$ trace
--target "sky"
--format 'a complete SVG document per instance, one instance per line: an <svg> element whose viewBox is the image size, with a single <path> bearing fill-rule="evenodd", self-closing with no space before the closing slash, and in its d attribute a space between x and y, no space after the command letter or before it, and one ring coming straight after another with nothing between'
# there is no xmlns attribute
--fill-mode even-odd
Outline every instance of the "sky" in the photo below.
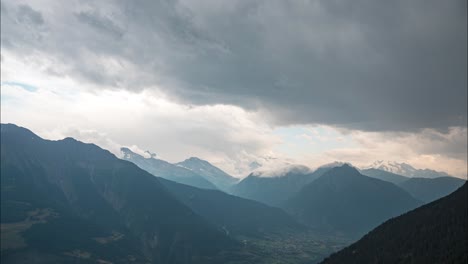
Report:
<svg viewBox="0 0 468 264"><path fill-rule="evenodd" d="M409 1L360 0L352 1L336 0L284 1L276 0L230 1L174 0L160 1L147 0L131 1L117 0L81 1L36 0L1 0L1 121L27 127L44 138L55 139L70 137L94 143L119 155L119 147L126 146L140 153L148 150L169 161L176 162L192 156L202 157L237 177L247 176L254 162L269 167L298 164L314 167L334 161L346 161L358 166L365 166L379 160L406 162L416 167L445 171L454 176L467 178L467 2L463 0L419 0Z"/></svg>

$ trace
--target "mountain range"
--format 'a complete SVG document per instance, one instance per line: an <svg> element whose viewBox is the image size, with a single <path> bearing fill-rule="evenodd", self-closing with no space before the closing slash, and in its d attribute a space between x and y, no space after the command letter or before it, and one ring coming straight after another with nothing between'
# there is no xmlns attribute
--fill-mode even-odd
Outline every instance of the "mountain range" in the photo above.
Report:
<svg viewBox="0 0 468 264"><path fill-rule="evenodd" d="M304 223L312 227L323 230L323 229L337 231L356 237L358 237L389 218L397 216L422 204L422 203L400 188L391 183L362 175L357 169L346 164L340 167L333 168L327 171L317 179L303 187L300 191L290 198L284 206L292 215L294 215Z"/></svg>
<svg viewBox="0 0 468 264"><path fill-rule="evenodd" d="M364 169L360 172L364 175L374 178L390 182L398 185L399 184L406 181L410 179L409 177L404 176L394 173L380 169L371 168L367 169Z"/></svg>
<svg viewBox="0 0 468 264"><path fill-rule="evenodd" d="M319 260L337 248L345 245L343 241L315 235L282 210L253 201L233 196L217 190L198 188L178 183L152 175L130 162L119 159L109 152L91 144L86 144L70 138L56 141L44 140L27 129L8 124L1 124L1 263L181 263L271 263L275 261L292 261L296 264ZM293 248L285 245L293 242Z"/></svg>
<svg viewBox="0 0 468 264"><path fill-rule="evenodd" d="M462 179L446 176L448 177L428 178L411 178L399 184L400 187L405 190L416 198L426 203L431 202L442 197L447 195L451 193L463 185L466 181Z"/></svg>
<svg viewBox="0 0 468 264"><path fill-rule="evenodd" d="M252 173L241 181L236 185L232 187L231 191L235 195L249 199L255 200L267 204L274 206L280 206L294 194L299 191L302 187L320 177L323 173L330 168L321 168L313 172L311 172L308 168L301 166L295 166L289 168L278 175L275 174L266 176L261 173Z"/></svg>
<svg viewBox="0 0 468 264"><path fill-rule="evenodd" d="M200 159L196 157L192 157L181 162L174 164L176 165L190 170L200 175L215 185L219 189L226 192L229 192L231 187L236 184L240 180L228 174L222 170L217 167L213 166L212 164L207 161Z"/></svg>
<svg viewBox="0 0 468 264"><path fill-rule="evenodd" d="M417 199L426 203L430 202L447 195L451 193L464 184L465 180L458 178L448 176L444 176L432 178L408 177L379 169L370 168L370 169L361 170L361 173L367 176L374 178L379 179L393 183L405 190Z"/></svg>
<svg viewBox="0 0 468 264"><path fill-rule="evenodd" d="M180 166L175 165L163 160L152 157L147 158L134 152L127 148L123 147L121 151L123 154L123 159L131 162L155 176L171 180L177 182L193 186L200 188L209 189L218 189L213 183L206 179L202 176L191 170Z"/></svg>
<svg viewBox="0 0 468 264"><path fill-rule="evenodd" d="M304 166L289 166L282 170L255 172L240 181L206 161L193 157L175 164L158 159L153 155L145 157L122 147L123 160L92 144L86 144L70 138L55 141L45 140L26 129L10 124L1 124L1 263L10 263L239 263L313 263L356 240L376 226L417 207L446 195L463 185L466 181L451 177L421 178L405 176L375 168L359 170L349 164L337 163L320 167L314 171ZM436 220L444 221L450 226L457 223L440 217ZM455 212L444 212L458 220ZM410 239L422 239L416 232ZM438 208L433 215L442 215ZM436 231L437 236L443 237L442 232ZM383 235L378 235L378 239L385 239Z"/></svg>
<svg viewBox="0 0 468 264"><path fill-rule="evenodd" d="M152 175L130 162L118 159L112 154L92 144L85 144L70 138L56 141L44 140L26 129L11 125L1 124L1 167L2 263L55 263L201 263L219 263L218 255L222 252L234 252L240 249L240 244L227 236L223 231L216 228L177 199Z"/></svg>
<svg viewBox="0 0 468 264"><path fill-rule="evenodd" d="M364 169L368 169L372 168L381 170L408 177L434 178L440 177L451 176L446 173L429 169L417 169L410 165L406 163L401 163L393 161L386 161L380 160L375 162L366 168Z"/></svg>

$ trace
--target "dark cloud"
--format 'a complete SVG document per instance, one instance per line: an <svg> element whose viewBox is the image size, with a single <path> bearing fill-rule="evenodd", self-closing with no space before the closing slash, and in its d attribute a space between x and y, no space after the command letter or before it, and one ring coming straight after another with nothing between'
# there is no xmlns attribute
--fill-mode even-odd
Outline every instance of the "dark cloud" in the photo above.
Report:
<svg viewBox="0 0 468 264"><path fill-rule="evenodd" d="M16 6L14 1L2 1L2 9L19 11L2 14L2 47L23 56L34 53L64 64L64 74L103 86L139 90L157 85L167 93L191 104L229 103L252 109L260 109L270 114L275 124L319 123L354 129L377 131L411 131L427 128L445 130L452 126L467 126L467 17L465 0L372 1L368 0L349 1L333 0L288 2L284 1L230 1L226 2L182 1L117 1L110 3L90 2L74 5L57 2L50 11L41 15L39 7ZM31 32L31 21L46 29L47 38L25 38L22 31ZM29 17L27 21L20 19L22 12Z"/></svg>

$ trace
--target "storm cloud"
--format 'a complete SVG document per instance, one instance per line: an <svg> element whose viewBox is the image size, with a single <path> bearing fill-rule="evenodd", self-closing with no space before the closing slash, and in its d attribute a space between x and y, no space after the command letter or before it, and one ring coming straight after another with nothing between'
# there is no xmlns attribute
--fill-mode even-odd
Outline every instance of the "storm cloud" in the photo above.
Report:
<svg viewBox="0 0 468 264"><path fill-rule="evenodd" d="M7 1L2 1L2 49L44 66L40 69L95 84L96 89L126 89L131 90L158 89L183 102L196 105L213 104L233 104L249 109L261 110L268 114L274 125L304 124L324 124L347 128L371 131L414 131L427 128L447 131L449 127L467 125L467 68L467 29L466 0L437 1L369 1L227 1L85 1L72 2L54 1Z"/></svg>

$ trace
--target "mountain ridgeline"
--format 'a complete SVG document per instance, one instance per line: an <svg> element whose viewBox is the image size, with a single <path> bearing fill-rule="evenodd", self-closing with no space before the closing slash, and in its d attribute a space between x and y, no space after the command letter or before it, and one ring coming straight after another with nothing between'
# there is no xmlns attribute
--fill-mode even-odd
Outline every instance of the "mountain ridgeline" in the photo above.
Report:
<svg viewBox="0 0 468 264"><path fill-rule="evenodd" d="M451 176L446 173L429 169L417 169L410 165L406 163L393 162L385 161L380 160L373 163L373 164L368 167L380 170L407 177L426 178L433 178L444 177Z"/></svg>
<svg viewBox="0 0 468 264"><path fill-rule="evenodd" d="M1 263L12 263L55 263L94 263L107 261L117 263L219 263L218 255L222 252L233 252L239 248L239 244L227 236L178 200L152 175L129 162L118 159L109 152L91 144L85 144L69 138L57 141L44 140L26 129L8 124L1 124L1 198L2 236Z"/></svg>
<svg viewBox="0 0 468 264"><path fill-rule="evenodd" d="M369 168L370 169L365 169L361 171L362 174L366 176L386 181L393 183L397 185L410 179L409 177L404 176L390 172L383 170L379 169Z"/></svg>
<svg viewBox="0 0 468 264"><path fill-rule="evenodd" d="M152 156L147 158L122 147L123 159L119 159L111 153L92 144L86 144L70 138L56 141L45 140L26 129L10 124L1 124L1 263L159 263L168 264L229 263L234 264L259 263L316 263L360 238L375 227L381 225L358 242L326 259L325 263L454 263L466 263L466 256L461 253L466 244L466 181L450 177L420 178L396 174L398 170L415 171L405 165L392 164L386 171L373 168L359 171L348 164L334 164L311 171L305 166L290 166L285 170L266 173L256 172L239 181L206 161L192 157L175 165ZM451 193L462 185L455 193L407 213L417 207ZM424 252L431 252L424 258Z"/></svg>
<svg viewBox="0 0 468 264"><path fill-rule="evenodd" d="M451 193L463 185L467 181L457 178L451 177L445 176L447 177L429 178L411 178L399 184L400 187L405 190L416 198L426 203L431 202L435 200L445 196Z"/></svg>
<svg viewBox="0 0 468 264"><path fill-rule="evenodd" d="M345 243L314 235L281 209L227 194L218 190L204 189L178 183L152 175L130 162L116 158L113 154L92 144L86 144L70 138L56 141L44 140L26 129L11 125L1 125L1 263L162 263L166 264L229 263L271 263L275 261L302 263L320 260ZM293 243L294 247L283 247L288 243Z"/></svg>
<svg viewBox="0 0 468 264"><path fill-rule="evenodd" d="M325 259L322 264L348 263L352 264L373 263L468 263L468 227L467 182L464 185L450 195L423 206L396 218L391 219L373 230L357 242Z"/></svg>
<svg viewBox="0 0 468 264"><path fill-rule="evenodd" d="M163 160L152 157L146 158L138 154L133 152L127 148L121 148L121 152L123 153L123 159L130 161L135 164L139 167L147 171L153 175L184 184L190 185L195 187L207 189L218 189L215 185L205 178L189 169L179 166L175 165Z"/></svg>
<svg viewBox="0 0 468 264"><path fill-rule="evenodd" d="M356 169L346 164L342 166L330 169L319 178L305 186L301 190L288 200L284 207L304 223L317 229L335 231L341 232L356 237L366 233L367 231L388 219L397 216L422 204L405 191L391 183L365 176Z"/></svg>
<svg viewBox="0 0 468 264"><path fill-rule="evenodd" d="M378 179L390 182L395 184L409 193L417 199L426 203L430 202L447 195L454 191L464 184L465 180L448 176L435 177L430 178L414 177L407 177L383 170L372 168L361 170L361 173L367 176ZM445 175L445 173L438 173L441 175ZM429 170L419 170L422 171L431 171Z"/></svg>
<svg viewBox="0 0 468 264"><path fill-rule="evenodd" d="M320 168L311 173L308 169L300 167L294 167L281 176L265 176L252 173L241 181L231 189L233 194L242 197L258 201L267 204L280 207L293 195L299 191L302 187L318 178L330 168Z"/></svg>
<svg viewBox="0 0 468 264"><path fill-rule="evenodd" d="M230 188L238 182L237 178L233 177L220 169L214 166L210 162L194 157L185 160L181 162L174 164L181 167L186 168L200 175L215 185L219 189L225 192L230 192Z"/></svg>

